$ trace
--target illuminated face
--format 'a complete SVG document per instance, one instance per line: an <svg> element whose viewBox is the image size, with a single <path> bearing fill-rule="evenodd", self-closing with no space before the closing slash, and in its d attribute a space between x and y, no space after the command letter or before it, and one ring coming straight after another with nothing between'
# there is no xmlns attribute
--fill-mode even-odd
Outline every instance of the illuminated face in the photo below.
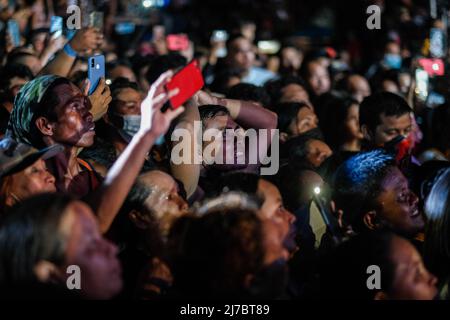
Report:
<svg viewBox="0 0 450 320"><path fill-rule="evenodd" d="M414 235L423 229L424 225L424 220L419 208L419 199L410 189L406 178L397 167L392 167L381 183L381 191L376 200L377 211L384 223L394 230L406 235Z"/></svg>
<svg viewBox="0 0 450 320"><path fill-rule="evenodd" d="M116 246L101 236L98 227L97 222L91 209L85 203L78 201L73 201L66 208L60 224L60 231L67 240L67 245L65 255L66 259L65 264L62 269L63 274L66 274L67 266L76 265L80 268L81 274L81 290L84 297L91 299L110 299L120 292L122 286L121 267L117 255L118 250Z"/></svg>
<svg viewBox="0 0 450 320"><path fill-rule="evenodd" d="M327 70L321 63L313 62L308 65L308 76L307 81L314 94L318 96L329 91L331 86L331 81Z"/></svg>
<svg viewBox="0 0 450 320"><path fill-rule="evenodd" d="M8 193L12 194L13 197L18 199L23 200L32 196L40 193L51 192L56 192L55 181L54 177L47 169L45 161L40 159L34 163L30 166L23 170L11 176L11 186Z"/></svg>
<svg viewBox="0 0 450 320"><path fill-rule="evenodd" d="M67 145L81 147L88 147L92 145L94 141L95 131L94 132L95 125L93 121L93 117L90 112L91 104L88 98L73 84L63 84L55 86L53 93L59 97L59 102L56 108L57 120L53 125L53 134L50 138L55 142Z"/></svg>

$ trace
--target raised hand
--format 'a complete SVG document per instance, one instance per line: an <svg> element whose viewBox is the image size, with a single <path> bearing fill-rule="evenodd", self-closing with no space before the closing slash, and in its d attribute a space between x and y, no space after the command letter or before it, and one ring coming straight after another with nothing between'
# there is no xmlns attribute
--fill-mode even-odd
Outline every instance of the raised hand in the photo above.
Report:
<svg viewBox="0 0 450 320"><path fill-rule="evenodd" d="M141 121L140 132L144 134L151 134L155 137L158 137L166 132L170 125L171 121L184 112L184 107L180 107L175 110L170 109L163 113L161 110L162 106L172 97L178 94L179 90L177 88L167 93L164 87L170 80L173 74L172 70L164 73L152 84L147 96L143 101L141 105Z"/></svg>

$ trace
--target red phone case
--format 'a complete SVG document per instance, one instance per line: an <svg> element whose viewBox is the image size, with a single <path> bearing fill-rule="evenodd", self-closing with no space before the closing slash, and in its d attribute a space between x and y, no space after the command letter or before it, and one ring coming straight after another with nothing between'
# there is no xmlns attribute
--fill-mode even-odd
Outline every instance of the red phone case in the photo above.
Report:
<svg viewBox="0 0 450 320"><path fill-rule="evenodd" d="M172 34L167 36L167 46L169 50L174 51L183 51L188 49L189 47L189 39L187 35L181 34Z"/></svg>
<svg viewBox="0 0 450 320"><path fill-rule="evenodd" d="M418 60L418 61L420 65L431 77L435 75L439 76L443 76L445 71L444 68L444 64L442 60L443 59L436 59L422 58Z"/></svg>
<svg viewBox="0 0 450 320"><path fill-rule="evenodd" d="M170 99L172 109L175 109L179 107L195 94L199 90L204 86L204 82L203 78L202 73L197 60L194 60L172 77L171 81L166 85L166 90L169 91L177 88L180 90L178 94Z"/></svg>

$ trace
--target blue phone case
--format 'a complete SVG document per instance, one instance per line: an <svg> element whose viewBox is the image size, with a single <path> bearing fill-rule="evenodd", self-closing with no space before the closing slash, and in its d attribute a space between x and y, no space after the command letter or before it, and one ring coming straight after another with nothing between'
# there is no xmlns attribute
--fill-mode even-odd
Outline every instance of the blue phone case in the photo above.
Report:
<svg viewBox="0 0 450 320"><path fill-rule="evenodd" d="M102 55L97 55L95 56L89 57L88 62L88 78L90 81L91 87L90 85L89 94L90 95L94 92L97 87L99 83L100 79L105 77L105 57Z"/></svg>
<svg viewBox="0 0 450 320"><path fill-rule="evenodd" d="M7 22L7 24L8 32L11 38L12 43L14 47L18 47L20 44L20 33L18 24L16 20L12 20L12 19Z"/></svg>

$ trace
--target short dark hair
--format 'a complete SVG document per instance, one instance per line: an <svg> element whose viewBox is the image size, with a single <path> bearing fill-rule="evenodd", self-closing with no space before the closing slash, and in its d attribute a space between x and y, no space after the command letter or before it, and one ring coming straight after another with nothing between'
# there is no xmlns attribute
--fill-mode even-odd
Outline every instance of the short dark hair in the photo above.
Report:
<svg viewBox="0 0 450 320"><path fill-rule="evenodd" d="M282 90L289 85L294 84L298 85L306 89L306 85L303 79L297 76L287 75L289 76L284 76L277 79L271 80L265 83L264 87L269 95L271 99L271 105L275 105L279 102L282 96Z"/></svg>
<svg viewBox="0 0 450 320"><path fill-rule="evenodd" d="M392 243L396 236L390 232L380 231L368 232L357 235L328 252L319 262L320 294L320 298L343 299L373 300L376 294L380 290L372 290L367 287L367 268L372 265L379 266L381 273L381 290L388 293L391 291L393 283L395 271L395 267L392 260ZM336 267L330 268L331 265Z"/></svg>
<svg viewBox="0 0 450 320"><path fill-rule="evenodd" d="M188 294L192 297L199 298L228 298L233 297L243 298L249 295L245 285L246 275L258 273L263 266L263 260L264 256L262 223L255 211L246 209L223 210L219 209L198 218L186 216L176 221L169 236L170 265L174 275L174 287L183 295Z"/></svg>
<svg viewBox="0 0 450 320"><path fill-rule="evenodd" d="M30 80L34 78L32 71L27 66L20 64L16 64L12 63L14 64L8 64L3 67L0 72L0 88L3 89L4 87L8 87L12 78L16 77Z"/></svg>
<svg viewBox="0 0 450 320"><path fill-rule="evenodd" d="M185 66L187 62L186 58L181 55L177 53L170 53L168 54L157 57L151 61L146 76L147 81L151 84L155 82L159 77L163 73L171 69L176 69L180 67Z"/></svg>
<svg viewBox="0 0 450 320"><path fill-rule="evenodd" d="M376 128L380 123L380 115L399 117L414 111L409 106L405 99L396 94L389 92L381 92L370 95L363 100L360 106L360 124L361 126L365 125L371 132L375 132Z"/></svg>
<svg viewBox="0 0 450 320"><path fill-rule="evenodd" d="M218 115L228 115L230 114L227 108L223 106L217 105L204 105L199 107L200 120L204 121L210 119Z"/></svg>
<svg viewBox="0 0 450 320"><path fill-rule="evenodd" d="M21 202L12 208L10 212L3 217L0 230L0 287L13 287L18 284L27 285L32 285L38 281L34 272L34 268L39 261L46 260L57 265L63 265L65 258L65 242L62 235L59 231L59 227L61 219L66 208L72 200L71 196L56 194L45 194L32 197Z"/></svg>
<svg viewBox="0 0 450 320"><path fill-rule="evenodd" d="M371 151L358 154L344 162L338 169L335 174L333 181L333 198L336 203L337 208L343 210L343 217L346 222L352 226L355 231L359 231L364 230L363 214L373 209L375 205L374 200L379 196L382 181L386 176L395 164L393 157L381 149L376 149Z"/></svg>
<svg viewBox="0 0 450 320"><path fill-rule="evenodd" d="M248 101L260 102L263 106L268 106L270 103L270 98L269 96L263 87L256 86L252 84L246 83L239 83L230 88L227 95L227 98L232 99Z"/></svg>
<svg viewBox="0 0 450 320"><path fill-rule="evenodd" d="M282 132L290 133L288 131L289 127L293 121L296 121L298 112L303 108L310 108L306 103L292 102L283 103L277 104L275 109L278 116L278 129Z"/></svg>

